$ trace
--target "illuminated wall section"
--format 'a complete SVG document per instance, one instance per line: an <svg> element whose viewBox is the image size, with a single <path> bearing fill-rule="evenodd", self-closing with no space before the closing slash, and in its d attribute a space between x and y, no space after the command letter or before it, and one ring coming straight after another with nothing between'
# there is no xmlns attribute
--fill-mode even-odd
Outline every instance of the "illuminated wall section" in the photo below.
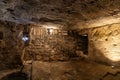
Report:
<svg viewBox="0 0 120 80"><path fill-rule="evenodd" d="M100 60L104 62L108 62L106 61L110 62L113 61L111 62L116 62L120 61L120 24L112 24L114 25L110 25L98 28L95 28L89 31L89 55L92 59L96 60Z"/></svg>

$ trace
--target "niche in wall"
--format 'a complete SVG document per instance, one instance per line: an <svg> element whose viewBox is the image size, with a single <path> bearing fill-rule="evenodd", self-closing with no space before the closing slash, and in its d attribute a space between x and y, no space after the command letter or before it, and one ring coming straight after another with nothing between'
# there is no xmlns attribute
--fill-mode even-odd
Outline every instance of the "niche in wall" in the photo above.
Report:
<svg viewBox="0 0 120 80"><path fill-rule="evenodd" d="M82 40L82 46L84 54L86 54L87 56L88 52L88 35L87 34L85 35L81 35L81 37L80 37Z"/></svg>
<svg viewBox="0 0 120 80"><path fill-rule="evenodd" d="M80 49L79 49L81 52L82 50L85 55L88 55L88 35L86 34L84 35L79 35L78 45Z"/></svg>
<svg viewBox="0 0 120 80"><path fill-rule="evenodd" d="M23 38L22 39L24 40L25 44L25 46L29 46L30 38L30 34L29 36L30 31L28 27L24 27L23 34Z"/></svg>
<svg viewBox="0 0 120 80"><path fill-rule="evenodd" d="M3 38L3 32L0 31L0 40L4 39Z"/></svg>

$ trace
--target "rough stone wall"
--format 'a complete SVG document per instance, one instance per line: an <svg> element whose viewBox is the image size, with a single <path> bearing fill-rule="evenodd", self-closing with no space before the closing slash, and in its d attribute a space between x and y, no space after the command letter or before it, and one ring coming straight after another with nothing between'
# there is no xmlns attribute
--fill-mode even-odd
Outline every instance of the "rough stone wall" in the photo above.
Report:
<svg viewBox="0 0 120 80"><path fill-rule="evenodd" d="M118 23L120 16L119 17L120 11L120 0L0 0L0 19L3 20L12 21L22 23L41 22L47 22L64 24L68 25L69 28L81 29L89 27L89 28L94 26L95 27L97 26L109 24L117 22ZM104 21L98 21L100 18L100 20L101 20L101 18L106 20ZM109 22L108 20L109 18ZM113 20L114 19L116 20ZM107 23L104 23L105 22ZM98 24L99 23L101 24Z"/></svg>
<svg viewBox="0 0 120 80"><path fill-rule="evenodd" d="M81 52L82 54L84 53L83 46L84 48L83 44L81 43L85 42L79 38L81 37L76 33L74 31L70 31L62 29L54 29L54 32L53 30L52 35L46 28L42 28L38 29L37 26L34 32L32 32L32 29L33 25L27 24L29 25L17 24L18 23L4 21L3 23L1 20L0 25L0 64L0 70L2 69L11 68L15 68L22 65L22 63L21 59L27 60L31 60L33 55L35 60L44 61L63 61L68 60L72 58L81 57ZM27 35L30 39L30 40L29 44L26 45L26 41L23 41L22 38ZM2 35L3 33L3 37ZM81 47L82 45L83 47Z"/></svg>
<svg viewBox="0 0 120 80"><path fill-rule="evenodd" d="M48 32L48 29L39 27L32 27L35 29L29 33L31 33L30 38L30 42L28 47L26 47L24 54L25 54L24 59L25 60L31 60L33 56L34 60L49 61L60 61L69 60L69 59L81 56L80 53L81 52L83 52L83 48L80 46L84 46L80 43L84 42L80 39L79 35L75 34L76 33L72 31L68 31L63 29L54 29L54 32L53 30L52 34Z"/></svg>
<svg viewBox="0 0 120 80"><path fill-rule="evenodd" d="M89 57L94 60L97 61L99 61L105 63L116 65L118 65L119 60L120 62L120 56L119 58L120 54L120 24L111 24L113 25L109 25L98 28L96 28L89 30Z"/></svg>
<svg viewBox="0 0 120 80"><path fill-rule="evenodd" d="M15 68L21 65L22 65L20 58L21 52L22 54L23 44L21 38L19 35L20 31L21 33L22 27L23 26L15 24L11 22L0 22L0 32L3 33L3 38L0 39L0 70L8 68Z"/></svg>

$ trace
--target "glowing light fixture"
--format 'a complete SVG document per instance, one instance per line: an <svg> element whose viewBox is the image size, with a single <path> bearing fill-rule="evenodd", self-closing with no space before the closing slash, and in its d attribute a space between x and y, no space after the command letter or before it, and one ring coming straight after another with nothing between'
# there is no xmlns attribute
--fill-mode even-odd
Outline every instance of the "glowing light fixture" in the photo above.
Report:
<svg viewBox="0 0 120 80"><path fill-rule="evenodd" d="M53 29L51 29L53 28L49 29L50 33L53 33Z"/></svg>
<svg viewBox="0 0 120 80"><path fill-rule="evenodd" d="M116 66L111 66L113 68Z"/></svg>
<svg viewBox="0 0 120 80"><path fill-rule="evenodd" d="M50 24L46 24L41 26L44 28L49 29L59 29L60 27L60 25Z"/></svg>
<svg viewBox="0 0 120 80"><path fill-rule="evenodd" d="M28 41L29 39L29 38L25 36L21 39L24 41Z"/></svg>
<svg viewBox="0 0 120 80"><path fill-rule="evenodd" d="M48 34L52 35L54 30L53 28L49 28L51 29L46 29L48 30Z"/></svg>
<svg viewBox="0 0 120 80"><path fill-rule="evenodd" d="M52 35L57 33L57 30L61 29L62 25L55 24L49 23L42 25L42 27L46 29L47 29L47 31L48 35Z"/></svg>

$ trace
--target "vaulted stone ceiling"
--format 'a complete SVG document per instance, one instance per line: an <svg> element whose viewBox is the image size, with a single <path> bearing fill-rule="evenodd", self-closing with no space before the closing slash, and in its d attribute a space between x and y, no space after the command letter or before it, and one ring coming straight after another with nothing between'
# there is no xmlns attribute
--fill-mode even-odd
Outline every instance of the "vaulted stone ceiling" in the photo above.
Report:
<svg viewBox="0 0 120 80"><path fill-rule="evenodd" d="M4 21L4 20L21 23L32 23L36 24L47 23L53 23L57 24L66 25L70 28L73 29L79 29L95 27L104 25L108 24L119 23L120 21L120 0L0 0L0 19Z"/></svg>

